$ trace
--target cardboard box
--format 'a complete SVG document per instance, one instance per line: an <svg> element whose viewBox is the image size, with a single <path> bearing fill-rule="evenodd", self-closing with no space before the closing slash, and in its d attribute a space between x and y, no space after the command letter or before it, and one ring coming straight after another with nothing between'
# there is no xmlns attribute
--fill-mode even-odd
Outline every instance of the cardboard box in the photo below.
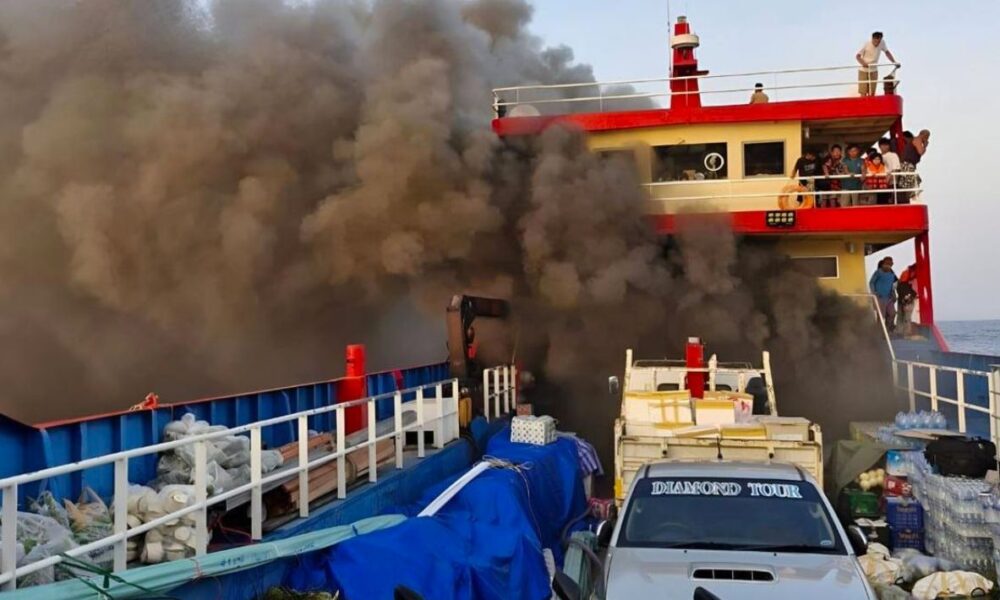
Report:
<svg viewBox="0 0 1000 600"><path fill-rule="evenodd" d="M516 405L516 416L528 416L533 415L533 404L529 403L521 403Z"/></svg>
<svg viewBox="0 0 1000 600"><path fill-rule="evenodd" d="M511 442L524 443L536 445L546 445L554 442L556 438L555 420L549 416L516 416L512 419L511 428Z"/></svg>
<svg viewBox="0 0 1000 600"><path fill-rule="evenodd" d="M778 417L765 415L756 417L756 421L765 427L769 439L784 441L808 441L810 436L810 420L800 417Z"/></svg>
<svg viewBox="0 0 1000 600"><path fill-rule="evenodd" d="M629 392L625 394L623 410L626 421L631 424L667 425L667 427L688 426L694 424L693 414L691 406L691 399L687 391L671 391L667 392Z"/></svg>

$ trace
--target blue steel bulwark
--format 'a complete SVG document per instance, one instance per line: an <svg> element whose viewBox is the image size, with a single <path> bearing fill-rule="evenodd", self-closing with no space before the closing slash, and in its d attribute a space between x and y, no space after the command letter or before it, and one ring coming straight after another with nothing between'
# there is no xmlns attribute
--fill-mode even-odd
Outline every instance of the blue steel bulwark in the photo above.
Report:
<svg viewBox="0 0 1000 600"><path fill-rule="evenodd" d="M163 405L156 408L97 416L85 419L30 426L0 415L0 477L16 475L161 442L164 425L188 412L215 425L234 427L265 419L330 405L338 401L337 391L339 379L237 395ZM38 484L23 486L19 491L20 503L48 488L58 498L76 499L84 486L89 486L106 499L113 493L113 464L52 478ZM368 395L396 391L398 382L403 388L445 380L449 377L447 362L366 375ZM261 433L264 445L273 448L295 440L295 422L289 422L267 428ZM148 456L129 460L129 481L145 483L156 476L156 456ZM334 428L333 413L310 417L310 429L328 432ZM379 419L392 415L393 405L390 397L387 403L379 403Z"/></svg>

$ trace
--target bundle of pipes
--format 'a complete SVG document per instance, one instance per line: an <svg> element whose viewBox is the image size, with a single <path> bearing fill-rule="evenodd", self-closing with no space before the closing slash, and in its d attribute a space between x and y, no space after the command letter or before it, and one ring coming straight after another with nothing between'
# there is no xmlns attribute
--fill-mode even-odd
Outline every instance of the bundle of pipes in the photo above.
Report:
<svg viewBox="0 0 1000 600"><path fill-rule="evenodd" d="M269 517L279 516L295 510L298 505L300 497L300 485L297 477L266 493L264 499ZM338 471L337 460L309 469L308 486L310 503L337 490L338 482ZM359 448L348 453L344 460L346 486L350 485L368 473L370 466L368 448ZM335 451L333 440L330 434L322 434L311 437L308 442L310 461ZM395 445L392 439L376 441L376 467L392 460L395 454ZM294 468L298 454L297 440L279 448L285 463L290 468Z"/></svg>

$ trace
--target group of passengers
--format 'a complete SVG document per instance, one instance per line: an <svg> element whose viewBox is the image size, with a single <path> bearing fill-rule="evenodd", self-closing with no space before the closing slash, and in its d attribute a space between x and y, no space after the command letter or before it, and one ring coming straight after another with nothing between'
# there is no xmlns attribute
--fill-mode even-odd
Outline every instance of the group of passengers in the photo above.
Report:
<svg viewBox="0 0 1000 600"><path fill-rule="evenodd" d="M838 144L831 145L829 150L819 153L809 147L793 166L790 177L798 177L800 185L810 192L816 192L815 205L820 208L907 203L915 196L920 181L915 168L927 150L930 134L929 130L922 130L916 137L909 131L902 133L905 140L902 158L892 150L892 144L889 138L881 138L876 146L863 153L859 144L848 144L845 157L843 147Z"/></svg>

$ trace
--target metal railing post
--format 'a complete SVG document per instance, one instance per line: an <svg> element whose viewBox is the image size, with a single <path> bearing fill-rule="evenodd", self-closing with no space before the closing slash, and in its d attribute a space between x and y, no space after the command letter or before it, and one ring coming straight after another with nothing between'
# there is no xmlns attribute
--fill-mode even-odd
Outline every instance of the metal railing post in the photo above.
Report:
<svg viewBox="0 0 1000 600"><path fill-rule="evenodd" d="M966 433L966 407L965 396L964 373L960 371L956 371L956 388L957 410L959 432Z"/></svg>
<svg viewBox="0 0 1000 600"><path fill-rule="evenodd" d="M203 441L194 442L194 476L195 502L201 506L194 514L195 524L195 556L201 556L207 553L207 540L208 536L207 517L208 508L206 503L208 498L207 482L207 443Z"/></svg>
<svg viewBox="0 0 1000 600"><path fill-rule="evenodd" d="M340 500L346 498L346 461L345 446L346 442L345 437L345 414L343 408L338 407L335 412L336 434L337 470L338 483L337 488L337 495Z"/></svg>
<svg viewBox="0 0 1000 600"><path fill-rule="evenodd" d="M938 411L937 381L937 368L934 366L929 366L928 368L930 392L931 410L934 411Z"/></svg>
<svg viewBox="0 0 1000 600"><path fill-rule="evenodd" d="M376 399L370 398L368 402L368 472L368 476L369 482L373 483L377 482L377 473L376 422Z"/></svg>
<svg viewBox="0 0 1000 600"><path fill-rule="evenodd" d="M394 429L395 435L394 439L395 445L395 465L397 469L403 469L403 456L404 438L402 414L402 393L397 391L394 395Z"/></svg>
<svg viewBox="0 0 1000 600"><path fill-rule="evenodd" d="M500 368L495 368L493 371L493 396L494 416L499 417L501 413L500 410L500 395L501 391L500 374Z"/></svg>
<svg viewBox="0 0 1000 600"><path fill-rule="evenodd" d="M17 551L17 539L16 535L17 525L17 484L4 487L2 494L2 508L0 514L2 521L0 528L0 562L3 574L11 574L10 580L4 583L2 587L4 591L16 590L16 578L14 574L16 569Z"/></svg>
<svg viewBox="0 0 1000 600"><path fill-rule="evenodd" d="M251 540L262 540L263 511L261 482L262 476L262 444L261 429L258 425L250 429L251 449L250 473L252 486L251 491Z"/></svg>
<svg viewBox="0 0 1000 600"><path fill-rule="evenodd" d="M113 520L113 531L116 535L126 534L128 527L127 521L128 513L128 458L118 458L114 464ZM118 572L127 570L127 549L128 539L123 535L121 539L114 544L113 555L113 571Z"/></svg>
<svg viewBox="0 0 1000 600"><path fill-rule="evenodd" d="M483 415L486 420L490 421L489 403L490 393L490 369L488 368L483 370ZM443 409L443 403L442 405L442 411Z"/></svg>
<svg viewBox="0 0 1000 600"><path fill-rule="evenodd" d="M424 406L424 388L422 387L416 391L416 406L418 430L417 447L417 456L421 459L425 457L425 438ZM437 397L440 401L440 383L437 386Z"/></svg>
<svg viewBox="0 0 1000 600"><path fill-rule="evenodd" d="M378 454L375 447L375 440L376 436L375 423L376 416L375 411L375 398L368 398L368 481L375 483L378 479L378 469L374 467L378 462Z"/></svg>
<svg viewBox="0 0 1000 600"><path fill-rule="evenodd" d="M907 365L907 388L909 399L909 408L910 412L914 412L916 409L915 398L916 400L914 376L914 368L913 364L908 362Z"/></svg>
<svg viewBox="0 0 1000 600"><path fill-rule="evenodd" d="M1000 365L991 365L988 377L988 401L990 432L991 440L996 444L1000 443L997 433L997 423L998 417L996 408L997 404L997 397L1000 392Z"/></svg>
<svg viewBox="0 0 1000 600"><path fill-rule="evenodd" d="M452 416L449 437L458 438L460 430L459 405L460 401L458 379L453 379L451 383L452 391Z"/></svg>
<svg viewBox="0 0 1000 600"><path fill-rule="evenodd" d="M516 365L512 363L511 368L512 390L511 388L512 399L511 403L512 407L512 412L516 412L517 405L518 381L517 377L518 377L517 369Z"/></svg>
<svg viewBox="0 0 1000 600"><path fill-rule="evenodd" d="M509 365L504 365L503 370L503 380L504 392L503 396L504 402L504 414L509 414L511 409L510 404L510 369Z"/></svg>
<svg viewBox="0 0 1000 600"><path fill-rule="evenodd" d="M305 414L298 418L298 466L300 470L298 475L299 483L299 497L298 501L299 517L304 518L309 517L309 449L308 418Z"/></svg>

